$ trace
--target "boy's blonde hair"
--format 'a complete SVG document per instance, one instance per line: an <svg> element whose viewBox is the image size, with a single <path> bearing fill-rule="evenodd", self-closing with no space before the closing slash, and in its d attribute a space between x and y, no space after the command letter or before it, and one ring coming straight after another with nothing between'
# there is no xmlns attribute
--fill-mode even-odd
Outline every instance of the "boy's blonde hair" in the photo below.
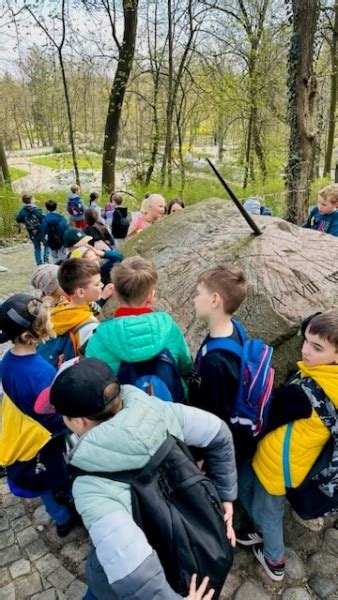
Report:
<svg viewBox="0 0 338 600"><path fill-rule="evenodd" d="M219 266L205 271L199 275L197 283L203 283L210 293L218 293L222 299L225 314L232 315L239 307L247 295L247 281L243 270L238 267Z"/></svg>
<svg viewBox="0 0 338 600"><path fill-rule="evenodd" d="M116 292L120 299L128 305L135 305L143 303L151 291L156 285L158 281L158 275L153 263L139 256L135 256L123 260L120 264L115 265L111 273L111 280L115 287Z"/></svg>
<svg viewBox="0 0 338 600"><path fill-rule="evenodd" d="M338 203L338 183L337 183L330 185L323 188L318 192L318 196L321 196L324 200L328 200L334 205Z"/></svg>
<svg viewBox="0 0 338 600"><path fill-rule="evenodd" d="M80 186L76 184L73 184L70 188L71 192L74 193L79 193L80 191Z"/></svg>
<svg viewBox="0 0 338 600"><path fill-rule="evenodd" d="M36 311L37 316L30 328L18 336L15 341L28 346L33 346L39 343L47 341L50 337L55 337L55 335L52 324L50 320L49 308L43 303L39 303L34 306L34 311Z"/></svg>
<svg viewBox="0 0 338 600"><path fill-rule="evenodd" d="M338 353L338 308L335 308L314 317L310 321L307 327L307 329L311 334L316 335L332 344Z"/></svg>

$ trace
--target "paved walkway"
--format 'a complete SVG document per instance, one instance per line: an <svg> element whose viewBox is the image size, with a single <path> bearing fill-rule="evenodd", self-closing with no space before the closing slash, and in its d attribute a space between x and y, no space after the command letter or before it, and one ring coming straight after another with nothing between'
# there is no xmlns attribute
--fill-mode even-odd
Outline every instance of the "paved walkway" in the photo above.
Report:
<svg viewBox="0 0 338 600"><path fill-rule="evenodd" d="M61 539L57 537L54 526L38 500L25 500L12 496L9 492L4 478L0 481L0 600L23 600L27 598L34 600L81 600L87 588L84 581L85 560L91 545L84 527L78 526L65 538ZM251 553L240 548L236 551L234 567L228 577L220 600L310 600L315 598L324 600L337 600L338 594L338 530L333 527L334 518L327 518L324 530L319 533L312 532L299 525L289 515L286 523L287 567L285 580L280 584L272 582L253 558Z"/></svg>

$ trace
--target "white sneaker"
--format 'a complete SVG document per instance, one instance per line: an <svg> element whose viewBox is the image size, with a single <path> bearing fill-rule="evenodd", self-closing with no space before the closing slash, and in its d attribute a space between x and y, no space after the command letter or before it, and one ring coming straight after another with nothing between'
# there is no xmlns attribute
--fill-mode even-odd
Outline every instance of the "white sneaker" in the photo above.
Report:
<svg viewBox="0 0 338 600"><path fill-rule="evenodd" d="M302 519L292 508L291 513L293 518L300 524L304 527L312 531L317 532L318 532L322 530L324 526L324 521L323 517L320 517L313 519L306 520Z"/></svg>

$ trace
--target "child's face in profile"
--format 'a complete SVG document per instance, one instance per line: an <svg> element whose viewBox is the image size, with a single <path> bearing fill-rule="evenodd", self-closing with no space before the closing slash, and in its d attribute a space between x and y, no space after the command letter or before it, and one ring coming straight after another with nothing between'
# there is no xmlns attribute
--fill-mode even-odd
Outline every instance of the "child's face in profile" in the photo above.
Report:
<svg viewBox="0 0 338 600"><path fill-rule="evenodd" d="M80 288L81 292L81 297L79 293L78 294L85 304L91 302L96 301L100 299L103 286L101 279L100 274L98 274L93 276L85 288Z"/></svg>
<svg viewBox="0 0 338 600"><path fill-rule="evenodd" d="M328 214L332 214L335 210L336 204L331 201L331 199L325 199L321 196L319 194L317 204L319 213L322 215Z"/></svg>
<svg viewBox="0 0 338 600"><path fill-rule="evenodd" d="M207 321L210 315L215 307L215 294L209 291L205 284L202 282L197 285L196 294L194 300L196 314L197 318Z"/></svg>
<svg viewBox="0 0 338 600"><path fill-rule="evenodd" d="M305 333L305 340L302 347L302 357L303 361L307 366L312 367L319 365L327 365L338 364L338 353L334 345L327 340L320 337L319 335L311 333L308 327Z"/></svg>

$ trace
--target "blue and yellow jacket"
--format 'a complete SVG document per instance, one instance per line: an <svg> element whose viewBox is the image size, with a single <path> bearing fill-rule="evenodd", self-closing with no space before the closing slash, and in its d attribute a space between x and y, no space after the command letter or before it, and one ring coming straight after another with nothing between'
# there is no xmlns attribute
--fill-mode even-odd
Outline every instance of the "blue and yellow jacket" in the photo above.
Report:
<svg viewBox="0 0 338 600"><path fill-rule="evenodd" d="M37 354L18 356L9 351L2 360L4 397L2 404L2 429L0 437L0 464L6 467L9 486L12 492L18 495L33 496L49 489L57 489L67 484L68 478L67 470L63 457L65 428L61 415L40 415L35 412L34 406L40 394L45 394L54 379L56 370Z"/></svg>
<svg viewBox="0 0 338 600"><path fill-rule="evenodd" d="M253 462L253 468L260 482L271 495L284 495L287 488L296 488L301 484L317 459L330 436L330 432L321 420L316 411L312 408L311 417L304 419L300 419L288 425L284 425L269 433L260 441ZM338 365L321 365L313 367L308 367L301 361L297 363L302 377L311 377L324 391L337 409L338 407Z"/></svg>

